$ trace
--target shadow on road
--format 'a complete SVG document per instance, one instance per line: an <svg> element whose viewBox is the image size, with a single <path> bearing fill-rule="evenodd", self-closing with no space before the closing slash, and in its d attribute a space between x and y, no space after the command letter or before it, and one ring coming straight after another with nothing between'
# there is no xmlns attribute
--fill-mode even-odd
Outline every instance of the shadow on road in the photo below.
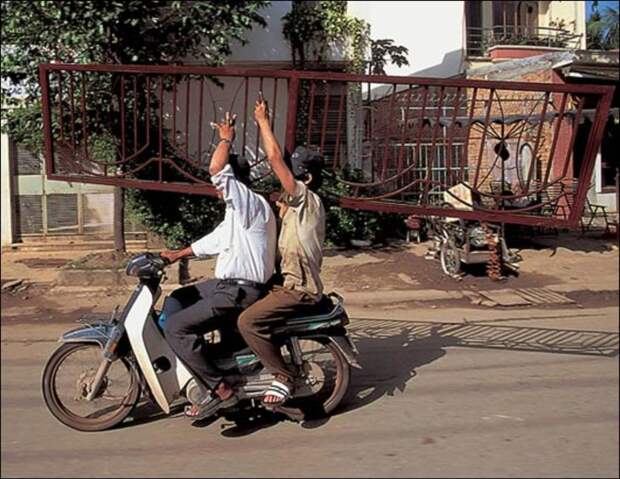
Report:
<svg viewBox="0 0 620 479"><path fill-rule="evenodd" d="M396 390L404 391L409 380L416 376L416 369L440 358L446 354L445 348L453 346L515 350L614 357L619 354L619 334L614 332L588 331L464 323L409 322L375 319L359 319L350 324L349 330L360 352L358 359L363 368L363 375L354 374L349 390L338 413L345 412L363 407L386 395L394 395Z"/></svg>
<svg viewBox="0 0 620 479"><path fill-rule="evenodd" d="M358 359L363 368L363 374L354 374L349 390L336 414L361 408L385 396L391 396L397 391L404 391L408 383L416 374L416 369L443 357L448 346L470 347L614 357L619 353L619 334L612 332L588 331L464 323L410 322L376 319L357 319L350 324L349 331L360 353ZM286 419L284 415L258 411L255 415L247 418L243 415L226 417L221 432L222 436L230 438L242 437L273 426ZM146 402L140 404L132 414L133 420L121 424L118 428L132 427L145 424L167 417L154 403ZM318 428L329 422L329 417L318 417L302 422L302 427L306 429ZM218 419L210 418L205 420L192 422L192 427L207 427ZM182 412L182 406L173 407L172 415Z"/></svg>

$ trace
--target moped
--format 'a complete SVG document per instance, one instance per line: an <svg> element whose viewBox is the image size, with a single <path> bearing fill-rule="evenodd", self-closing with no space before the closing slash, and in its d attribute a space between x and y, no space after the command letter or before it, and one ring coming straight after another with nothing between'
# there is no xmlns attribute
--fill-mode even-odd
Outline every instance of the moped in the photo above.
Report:
<svg viewBox="0 0 620 479"><path fill-rule="evenodd" d="M126 273L140 280L120 314L117 307L107 319L81 320L83 326L64 333L59 340L63 344L51 355L44 368L42 382L44 400L50 412L63 424L81 431L100 431L114 427L127 418L143 395L149 396L166 415L180 405L201 403L208 392L170 348L158 323L159 312L154 308L162 292L161 285L168 262L158 255L146 252L135 256L127 264ZM297 373L293 396L277 411L298 421L311 416L326 415L334 411L345 395L350 381L351 367L360 367L356 360L357 351L346 330L349 320L340 295L332 292L322 298L318 314L292 317L273 330L274 339L281 346L284 359ZM240 401L230 408L220 410L215 414L230 418L246 417L263 410L261 399L274 376L265 370L259 359L246 345L236 327L236 318L222 318L204 336L208 357L222 372L227 382L232 385Z"/></svg>

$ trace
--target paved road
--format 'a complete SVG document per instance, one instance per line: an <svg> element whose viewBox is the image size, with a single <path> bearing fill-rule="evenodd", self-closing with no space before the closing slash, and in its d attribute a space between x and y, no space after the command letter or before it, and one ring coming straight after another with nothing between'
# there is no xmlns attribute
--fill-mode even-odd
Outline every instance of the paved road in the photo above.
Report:
<svg viewBox="0 0 620 479"><path fill-rule="evenodd" d="M193 427L184 417L144 418L119 429L100 433L78 433L60 424L45 410L40 391L40 376L44 360L56 346L53 339L70 325L11 324L2 328L2 477L170 477L175 476L280 477L618 477L618 329L609 333L581 333L555 325L546 333L532 326L507 326L503 323L464 326L396 321L353 321L352 325L365 370L355 373L349 397L342 411L325 422L264 424L254 429L241 429L221 419L205 428ZM614 308L605 313L607 323L619 312Z"/></svg>

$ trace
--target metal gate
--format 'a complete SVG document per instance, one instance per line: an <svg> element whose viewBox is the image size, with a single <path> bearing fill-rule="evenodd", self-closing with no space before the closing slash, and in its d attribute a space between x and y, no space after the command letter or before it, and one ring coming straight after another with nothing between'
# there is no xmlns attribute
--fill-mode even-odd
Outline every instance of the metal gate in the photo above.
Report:
<svg viewBox="0 0 620 479"><path fill-rule="evenodd" d="M273 130L288 154L302 142L320 149L327 158L327 173L343 186L337 194L343 207L413 214L460 217L486 221L545 226L574 227L578 225L612 97L613 87L594 85L526 83L518 82L359 75L329 72L289 71L184 66L102 65L45 64L40 66L47 174L52 179L213 195L206 165L214 144L214 133L207 125L222 118L224 111L233 111L239 115L236 149L253 158L258 179L271 174L261 151L251 109L260 90L271 105ZM573 146L585 108L592 108L596 111L581 163L579 179L572 176Z"/></svg>

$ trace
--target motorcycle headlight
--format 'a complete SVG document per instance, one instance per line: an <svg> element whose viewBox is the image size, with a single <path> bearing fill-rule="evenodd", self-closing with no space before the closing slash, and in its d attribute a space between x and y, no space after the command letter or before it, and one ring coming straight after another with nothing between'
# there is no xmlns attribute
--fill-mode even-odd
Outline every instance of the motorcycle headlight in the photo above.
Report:
<svg viewBox="0 0 620 479"><path fill-rule="evenodd" d="M478 226L471 229L469 233L469 241L472 246L479 248L485 247L487 243L486 238L486 232L482 227Z"/></svg>

